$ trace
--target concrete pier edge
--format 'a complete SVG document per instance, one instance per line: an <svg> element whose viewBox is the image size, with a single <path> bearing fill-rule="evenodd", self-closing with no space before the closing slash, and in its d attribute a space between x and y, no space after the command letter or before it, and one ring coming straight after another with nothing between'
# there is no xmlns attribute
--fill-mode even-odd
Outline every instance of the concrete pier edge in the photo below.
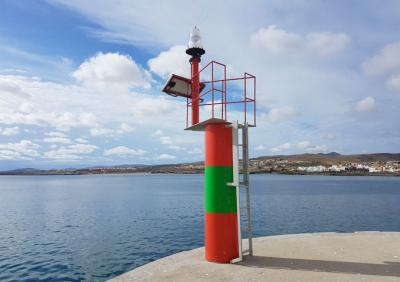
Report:
<svg viewBox="0 0 400 282"><path fill-rule="evenodd" d="M333 232L294 234L260 237L254 239L254 257L246 257L243 262L236 264L222 264L206 262L204 258L204 248L199 248L174 254L144 265L109 280L113 282L128 281L262 281L395 281L400 281L400 232L363 231L351 233L337 233Z"/></svg>

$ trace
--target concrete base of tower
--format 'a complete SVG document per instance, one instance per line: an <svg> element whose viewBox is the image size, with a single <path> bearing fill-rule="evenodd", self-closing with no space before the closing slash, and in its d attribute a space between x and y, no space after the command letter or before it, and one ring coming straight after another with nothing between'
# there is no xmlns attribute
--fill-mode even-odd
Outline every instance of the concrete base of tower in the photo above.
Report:
<svg viewBox="0 0 400 282"><path fill-rule="evenodd" d="M183 252L158 260L135 269L111 280L115 282L122 281L257 281L400 281L400 232L361 232L357 233L320 233L261 237L253 240L254 248L254 257L245 257L243 262L235 264L221 264L207 262L204 258L204 248Z"/></svg>

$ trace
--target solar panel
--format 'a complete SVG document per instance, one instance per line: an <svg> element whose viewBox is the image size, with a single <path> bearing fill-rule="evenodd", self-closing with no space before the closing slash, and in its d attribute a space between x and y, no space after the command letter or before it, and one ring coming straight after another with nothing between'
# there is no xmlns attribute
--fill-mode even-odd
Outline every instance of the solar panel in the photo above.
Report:
<svg viewBox="0 0 400 282"><path fill-rule="evenodd" d="M165 85L162 91L169 95L176 97L178 96L187 98L191 98L191 79L180 76L173 74L171 76ZM200 92L204 89L205 85L204 83L200 83Z"/></svg>

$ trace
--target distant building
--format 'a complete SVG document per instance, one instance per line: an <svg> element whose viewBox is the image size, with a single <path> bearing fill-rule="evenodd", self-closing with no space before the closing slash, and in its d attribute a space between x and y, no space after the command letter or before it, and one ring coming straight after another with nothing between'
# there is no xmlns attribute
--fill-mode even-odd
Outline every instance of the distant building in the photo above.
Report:
<svg viewBox="0 0 400 282"><path fill-rule="evenodd" d="M332 165L332 166L328 168L328 170L334 172L338 172L345 171L346 169L346 167L341 165Z"/></svg>
<svg viewBox="0 0 400 282"><path fill-rule="evenodd" d="M367 165L361 164L357 164L356 167L357 170L364 170L369 171L370 167Z"/></svg>
<svg viewBox="0 0 400 282"><path fill-rule="evenodd" d="M382 172L382 169L379 167L370 167L369 170L370 173L375 173Z"/></svg>
<svg viewBox="0 0 400 282"><path fill-rule="evenodd" d="M328 169L324 166L320 165L318 166L302 167L301 166L297 168L298 171L309 172L324 172Z"/></svg>

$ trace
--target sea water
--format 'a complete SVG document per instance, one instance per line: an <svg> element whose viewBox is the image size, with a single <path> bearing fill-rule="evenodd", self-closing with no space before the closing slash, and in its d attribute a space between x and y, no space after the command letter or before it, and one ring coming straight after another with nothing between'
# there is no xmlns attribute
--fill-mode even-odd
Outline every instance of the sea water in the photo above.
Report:
<svg viewBox="0 0 400 282"><path fill-rule="evenodd" d="M168 255L198 247L203 246L203 175L98 175L76 176L0 176L0 281L103 281L147 263ZM400 177L289 176L285 175L251 175L251 195L254 236L263 236L294 233L319 232L346 232L376 230L383 231L400 231Z"/></svg>

